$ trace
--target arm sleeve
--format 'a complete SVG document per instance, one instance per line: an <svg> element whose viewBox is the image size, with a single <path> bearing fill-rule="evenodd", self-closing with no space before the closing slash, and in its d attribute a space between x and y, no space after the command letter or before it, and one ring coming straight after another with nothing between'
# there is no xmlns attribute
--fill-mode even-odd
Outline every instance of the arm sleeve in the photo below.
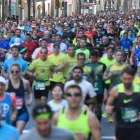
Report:
<svg viewBox="0 0 140 140"><path fill-rule="evenodd" d="M16 107L16 99L14 95L12 94L10 94L13 107Z"/></svg>

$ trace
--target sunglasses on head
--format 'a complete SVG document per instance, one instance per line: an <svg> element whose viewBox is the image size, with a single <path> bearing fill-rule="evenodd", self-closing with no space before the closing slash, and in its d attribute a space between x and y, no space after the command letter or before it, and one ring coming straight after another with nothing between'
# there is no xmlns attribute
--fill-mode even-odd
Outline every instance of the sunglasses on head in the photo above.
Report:
<svg viewBox="0 0 140 140"><path fill-rule="evenodd" d="M47 54L47 52L39 52L42 54Z"/></svg>
<svg viewBox="0 0 140 140"><path fill-rule="evenodd" d="M81 96L81 93L67 93L66 96L70 97L74 96L77 97Z"/></svg>
<svg viewBox="0 0 140 140"><path fill-rule="evenodd" d="M12 74L16 74L20 72L17 70L14 71L13 69L11 72Z"/></svg>
<svg viewBox="0 0 140 140"><path fill-rule="evenodd" d="M58 46L54 46L54 48L61 48Z"/></svg>

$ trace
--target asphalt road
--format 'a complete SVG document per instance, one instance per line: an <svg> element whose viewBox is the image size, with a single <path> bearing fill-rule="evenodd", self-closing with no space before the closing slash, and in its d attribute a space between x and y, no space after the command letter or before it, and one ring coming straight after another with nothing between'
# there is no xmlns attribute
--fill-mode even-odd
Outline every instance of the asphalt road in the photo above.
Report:
<svg viewBox="0 0 140 140"><path fill-rule="evenodd" d="M113 140L114 138L114 128L113 124L108 122L108 119L102 119L101 124L101 132L103 140ZM28 133L29 130L35 126L31 113L32 113L32 109L34 105L34 101L32 105L28 107L28 110L30 115L30 119L26 126L24 130L24 133ZM51 96L49 96L48 100L52 99L51 98ZM26 96L26 100L28 96L26 94L25 98Z"/></svg>

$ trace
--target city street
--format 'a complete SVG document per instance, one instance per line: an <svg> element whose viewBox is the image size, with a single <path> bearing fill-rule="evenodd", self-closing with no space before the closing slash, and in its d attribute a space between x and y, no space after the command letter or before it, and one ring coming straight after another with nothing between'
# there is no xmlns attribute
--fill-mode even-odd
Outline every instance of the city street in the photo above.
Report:
<svg viewBox="0 0 140 140"><path fill-rule="evenodd" d="M113 140L114 136L114 128L113 124L108 122L108 119L102 119L101 125L101 129L102 135L103 140ZM26 126L26 127L23 133L28 133L30 129L34 127L34 121L33 121L31 113L34 103L33 102L32 106L28 107L28 110L30 114L30 119ZM52 97L49 97L49 101L51 98ZM27 99L27 94L26 97Z"/></svg>

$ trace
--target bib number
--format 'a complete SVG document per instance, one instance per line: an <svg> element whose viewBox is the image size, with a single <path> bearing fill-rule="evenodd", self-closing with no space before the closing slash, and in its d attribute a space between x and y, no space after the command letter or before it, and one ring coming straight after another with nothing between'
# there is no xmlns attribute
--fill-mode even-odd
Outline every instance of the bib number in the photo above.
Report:
<svg viewBox="0 0 140 140"><path fill-rule="evenodd" d="M95 91L99 90L98 83L99 82L95 81L94 86Z"/></svg>
<svg viewBox="0 0 140 140"><path fill-rule="evenodd" d="M135 107L131 108L121 108L122 121L123 120L125 122L134 122L138 120L137 115L138 117L138 109Z"/></svg>
<svg viewBox="0 0 140 140"><path fill-rule="evenodd" d="M36 90L45 90L45 82L36 82L35 87Z"/></svg>
<svg viewBox="0 0 140 140"><path fill-rule="evenodd" d="M125 53L129 53L129 49L124 49Z"/></svg>
<svg viewBox="0 0 140 140"><path fill-rule="evenodd" d="M23 98L16 98L16 107L18 110L22 108L23 106L24 101Z"/></svg>

